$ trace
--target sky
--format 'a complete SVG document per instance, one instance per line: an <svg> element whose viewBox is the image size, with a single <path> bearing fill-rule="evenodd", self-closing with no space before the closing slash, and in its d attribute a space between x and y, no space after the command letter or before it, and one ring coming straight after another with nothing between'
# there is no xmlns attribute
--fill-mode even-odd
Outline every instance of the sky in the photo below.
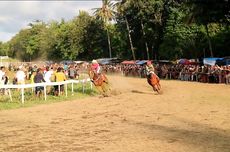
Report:
<svg viewBox="0 0 230 152"><path fill-rule="evenodd" d="M30 23L36 20L41 20L45 22L48 22L52 20L60 21L63 17L65 20L69 20L73 18L78 15L80 9L81 10L82 10L92 13L92 8L96 8L101 7L102 3L101 0L83 0L61 1L56 1L52 0L48 1L20 1L16 0L18 1L0 1L0 41L4 42L8 41L16 34L22 29L27 27L28 23Z"/></svg>

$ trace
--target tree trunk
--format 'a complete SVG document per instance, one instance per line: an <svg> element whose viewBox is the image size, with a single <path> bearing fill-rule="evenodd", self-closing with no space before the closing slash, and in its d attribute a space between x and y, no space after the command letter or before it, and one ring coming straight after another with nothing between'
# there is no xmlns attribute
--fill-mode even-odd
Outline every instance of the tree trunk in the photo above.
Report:
<svg viewBox="0 0 230 152"><path fill-rule="evenodd" d="M211 57L213 57L213 53L211 41L208 29L208 25L206 23L205 26L207 37L209 48L210 53Z"/></svg>
<svg viewBox="0 0 230 152"><path fill-rule="evenodd" d="M106 31L107 29L107 35L108 41L109 53L109 57L112 58L111 47L110 37L109 32L107 27Z"/></svg>
<svg viewBox="0 0 230 152"><path fill-rule="evenodd" d="M134 60L136 60L135 55L134 49L131 37L129 26L127 18L125 17L126 24L128 32L129 40L131 48L133 59Z"/></svg>
<svg viewBox="0 0 230 152"><path fill-rule="evenodd" d="M143 35L144 37L146 50L147 58L149 61L149 50L147 42L145 38L145 34L146 36L144 29L143 23L141 19L141 24Z"/></svg>

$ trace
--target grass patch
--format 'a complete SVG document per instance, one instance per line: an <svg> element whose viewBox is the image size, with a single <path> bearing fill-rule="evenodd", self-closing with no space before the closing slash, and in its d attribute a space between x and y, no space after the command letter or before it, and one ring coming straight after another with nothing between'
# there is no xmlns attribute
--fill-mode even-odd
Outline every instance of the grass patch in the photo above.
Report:
<svg viewBox="0 0 230 152"><path fill-rule="evenodd" d="M15 90L11 89L12 99L14 101L10 101L10 99L8 95L1 95L0 102L0 110L14 109L26 107L30 107L42 104L48 104L60 102L75 100L97 95L97 92L94 87L93 87L92 91L90 88L90 84L86 84L84 94L82 91L82 86L78 84L74 84L74 91L73 96L71 90L71 85L68 85L68 95L66 98L65 93L62 95L61 96L47 95L47 99L45 102L44 97L45 96L41 96L41 98L37 98L33 92L32 94L32 89L26 89L25 92L25 100L24 104L21 103L21 99L20 90L19 91L15 89Z"/></svg>

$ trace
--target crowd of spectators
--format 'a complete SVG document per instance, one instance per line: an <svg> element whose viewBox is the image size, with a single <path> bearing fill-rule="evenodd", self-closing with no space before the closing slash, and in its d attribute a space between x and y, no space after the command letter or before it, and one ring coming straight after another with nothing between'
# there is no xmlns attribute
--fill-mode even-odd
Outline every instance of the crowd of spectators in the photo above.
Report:
<svg viewBox="0 0 230 152"><path fill-rule="evenodd" d="M68 79L79 79L79 73L86 72L87 68L87 64L56 64L46 64L42 65L32 64L22 64L18 66L10 64L8 67L1 66L0 71L0 85L8 84L10 83L14 84L37 83L46 82L44 83L55 82L59 82L64 81ZM212 66L208 65L194 65L172 64L154 64L155 72L161 79L171 79L185 81L194 81L206 83L223 83L230 84L230 66L220 66L216 65ZM115 64L110 64L102 65L102 70L106 73L119 74L124 76L128 76L146 78L146 73L145 64L137 65L139 64L122 64L119 63ZM54 88L47 88L47 94L54 92L54 95L58 95L58 86L54 86ZM36 87L34 91L37 96L44 88L42 87ZM64 87L62 85L60 88L62 94L64 90Z"/></svg>
<svg viewBox="0 0 230 152"><path fill-rule="evenodd" d="M9 84L26 84L30 83L31 84L36 83L40 83L45 82L43 83L56 82L60 82L64 81L68 79L79 79L79 72L86 69L86 65L68 64L70 65L64 64L56 64L58 63L52 64L39 64L41 65L35 64L24 64L24 63L20 65L15 65L11 64L7 67L3 66L1 66L0 71L0 85ZM49 87L47 87L47 93L49 94L53 93L55 95L59 95L59 90L58 86L54 86L53 88ZM36 87L35 86L34 91L37 96L40 96L41 93L44 88L42 87ZM60 88L61 93L63 93L64 89L64 85L61 85ZM1 89L2 93L5 90Z"/></svg>
<svg viewBox="0 0 230 152"><path fill-rule="evenodd" d="M173 64L156 64L154 65L155 69L155 73L162 79L172 79L186 81L194 81L208 83L223 83L230 84L230 65L228 66L220 66L216 65L212 66L208 65L193 65ZM144 65L130 64L113 64L109 65L104 65L103 68L106 73L119 73L125 76L141 77L145 78L146 76L146 70Z"/></svg>

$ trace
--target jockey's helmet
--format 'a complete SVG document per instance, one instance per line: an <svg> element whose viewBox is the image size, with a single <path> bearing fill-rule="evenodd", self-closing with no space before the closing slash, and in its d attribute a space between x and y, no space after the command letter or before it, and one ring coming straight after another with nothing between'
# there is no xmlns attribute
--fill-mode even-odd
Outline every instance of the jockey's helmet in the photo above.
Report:
<svg viewBox="0 0 230 152"><path fill-rule="evenodd" d="M147 65L151 65L153 63L151 61L147 61Z"/></svg>
<svg viewBox="0 0 230 152"><path fill-rule="evenodd" d="M94 64L97 64L98 63L97 60L92 60L93 65Z"/></svg>

